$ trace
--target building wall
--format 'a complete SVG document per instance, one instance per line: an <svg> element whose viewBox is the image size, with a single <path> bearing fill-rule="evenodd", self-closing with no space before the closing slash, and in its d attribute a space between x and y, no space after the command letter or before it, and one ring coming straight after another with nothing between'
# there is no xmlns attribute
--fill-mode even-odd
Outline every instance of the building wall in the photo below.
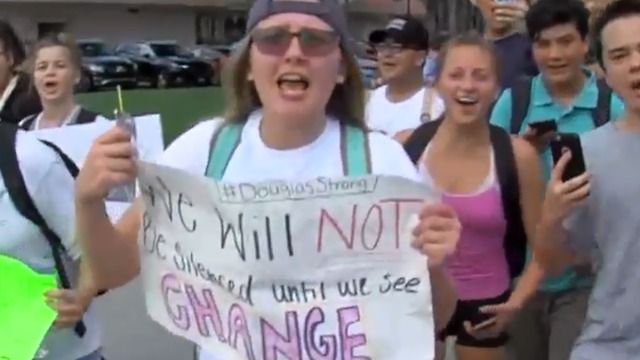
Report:
<svg viewBox="0 0 640 360"><path fill-rule="evenodd" d="M140 7L138 12L130 12L127 7L121 5L79 4L5 4L0 3L0 16L11 22L25 42L37 41L39 24L46 23L64 23L64 31L72 34L77 38L101 38L111 44L127 41L153 39L167 39L176 40L186 45L195 43L195 9L187 7L157 6L153 7Z"/></svg>
<svg viewBox="0 0 640 360"><path fill-rule="evenodd" d="M38 3L34 2L24 3L8 3L0 1L0 18L10 21L23 40L28 43L36 41L39 36L39 25L50 23L63 24L64 30L79 39L100 38L113 45L128 41L161 39L175 40L184 45L193 45L199 40L207 39L212 42L218 43L231 40L224 31L225 18L236 18L245 16L247 11L218 8L211 6L206 7L167 5L136 5L85 3ZM349 23L354 39L364 39L372 29L383 26L389 14L374 14L355 11L349 14ZM197 36L197 22L199 22L201 30L207 32L202 36Z"/></svg>

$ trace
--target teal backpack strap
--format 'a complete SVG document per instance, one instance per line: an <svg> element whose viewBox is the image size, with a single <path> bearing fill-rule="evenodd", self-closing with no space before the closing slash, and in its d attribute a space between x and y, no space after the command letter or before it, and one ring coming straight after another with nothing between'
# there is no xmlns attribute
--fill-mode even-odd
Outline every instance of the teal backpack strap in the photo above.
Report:
<svg viewBox="0 0 640 360"><path fill-rule="evenodd" d="M371 173L371 164L369 142L368 134L365 130L355 127L347 125L341 125L341 152L343 167L343 172L345 176L363 176Z"/></svg>
<svg viewBox="0 0 640 360"><path fill-rule="evenodd" d="M210 142L210 152L205 175L210 178L218 181L222 180L224 174L234 152L239 144L244 123L235 123L223 122L216 130Z"/></svg>

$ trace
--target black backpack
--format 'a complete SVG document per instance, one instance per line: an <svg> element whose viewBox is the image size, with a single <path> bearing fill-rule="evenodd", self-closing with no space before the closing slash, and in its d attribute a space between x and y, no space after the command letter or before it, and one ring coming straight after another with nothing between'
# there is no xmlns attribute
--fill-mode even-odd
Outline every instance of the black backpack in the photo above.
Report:
<svg viewBox="0 0 640 360"><path fill-rule="evenodd" d="M531 97L531 92L532 78L522 78L515 82L511 89L511 110L510 133L515 135L519 134L523 123L528 114ZM604 80L597 80L598 98L596 106L592 111L592 118L594 123L594 127L599 127L609 122L610 118L611 97L613 93L612 89L608 86Z"/></svg>
<svg viewBox="0 0 640 360"><path fill-rule="evenodd" d="M528 244L527 237L522 219L522 213L520 201L520 189L515 157L510 136L504 129L490 124L490 138L493 148L494 158L501 195L501 200L506 221L506 229L504 241L505 254L509 267L511 279L517 278L525 268ZM430 122L424 123L415 130L404 144L404 148L413 163L417 164L426 147L437 131L443 118Z"/></svg>
<svg viewBox="0 0 640 360"><path fill-rule="evenodd" d="M66 250L59 236L53 231L37 208L28 190L20 168L16 150L16 140L19 129L15 124L0 122L0 165L0 173L12 202L21 215L37 226L49 244L54 260L55 268L58 274L60 284L62 288L67 289L72 288L64 263L63 256ZM56 152L72 176L76 178L79 171L75 163L62 151L54 144L45 140L40 141ZM81 337L86 333L86 327L82 319L74 327L76 334ZM101 291L98 295L103 295L107 291Z"/></svg>
<svg viewBox="0 0 640 360"><path fill-rule="evenodd" d="M95 112L81 108L79 111L74 123L72 124L86 124L95 122L96 119L99 114ZM28 131L32 129L32 126L36 118L38 117L39 113L37 113L28 116L21 120L17 125L22 129Z"/></svg>

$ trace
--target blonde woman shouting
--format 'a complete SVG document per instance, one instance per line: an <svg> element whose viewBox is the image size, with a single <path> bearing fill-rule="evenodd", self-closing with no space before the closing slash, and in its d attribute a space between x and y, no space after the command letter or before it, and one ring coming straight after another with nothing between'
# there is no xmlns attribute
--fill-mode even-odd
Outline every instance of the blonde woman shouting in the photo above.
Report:
<svg viewBox="0 0 640 360"><path fill-rule="evenodd" d="M201 123L178 138L166 151L159 161L164 165L230 182L250 182L279 179L289 181L349 175L349 167L356 167L356 172L398 176L418 181L419 176L399 143L381 134L367 132L364 122L364 88L349 44L346 19L342 7L336 0L298 1L257 0L252 6L247 23L248 37L241 42L228 66L229 76L225 85L229 95L225 117ZM115 227L106 215L103 200L111 187L131 179L137 174L129 134L115 127L94 142L77 182L77 230L100 287L112 288L128 282L139 273L140 263L136 238L141 225L142 210L140 202L135 203ZM424 207L421 223L415 229L416 246L437 264L455 248L459 234L458 220L451 208L438 204ZM345 140L355 137L368 147L370 161L350 163L344 160L341 148ZM435 303L451 304L438 296L451 296L451 285L436 265L432 270ZM235 133L235 147L231 155L226 157L211 146L213 136L227 136L230 132ZM201 359L216 358L219 354L202 353ZM445 310L435 309L436 316L448 318Z"/></svg>

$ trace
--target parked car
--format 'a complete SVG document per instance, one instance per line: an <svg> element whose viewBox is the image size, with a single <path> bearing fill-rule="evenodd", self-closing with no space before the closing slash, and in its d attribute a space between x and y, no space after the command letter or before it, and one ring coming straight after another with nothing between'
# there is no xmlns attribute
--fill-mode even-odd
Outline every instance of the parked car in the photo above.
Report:
<svg viewBox="0 0 640 360"><path fill-rule="evenodd" d="M116 54L126 57L138 65L138 80L139 84L162 88L177 86L191 86L198 85L207 86L212 84L213 71L209 63L198 59L174 41L149 41L121 44L116 47Z"/></svg>
<svg viewBox="0 0 640 360"><path fill-rule="evenodd" d="M84 92L102 88L120 85L125 88L132 88L136 86L137 82L137 72L136 65L131 61L125 58L114 55L103 40L96 39L90 40L81 40L77 42L82 55L82 70L81 77L76 90Z"/></svg>
<svg viewBox="0 0 640 360"><path fill-rule="evenodd" d="M212 49L218 51L228 57L231 54L232 50L232 46L226 45L207 45Z"/></svg>
<svg viewBox="0 0 640 360"><path fill-rule="evenodd" d="M213 70L212 83L215 85L220 85L222 69L229 53L225 54L220 51L215 49L212 45L198 45L191 49L191 52L195 58L205 61L210 64Z"/></svg>

